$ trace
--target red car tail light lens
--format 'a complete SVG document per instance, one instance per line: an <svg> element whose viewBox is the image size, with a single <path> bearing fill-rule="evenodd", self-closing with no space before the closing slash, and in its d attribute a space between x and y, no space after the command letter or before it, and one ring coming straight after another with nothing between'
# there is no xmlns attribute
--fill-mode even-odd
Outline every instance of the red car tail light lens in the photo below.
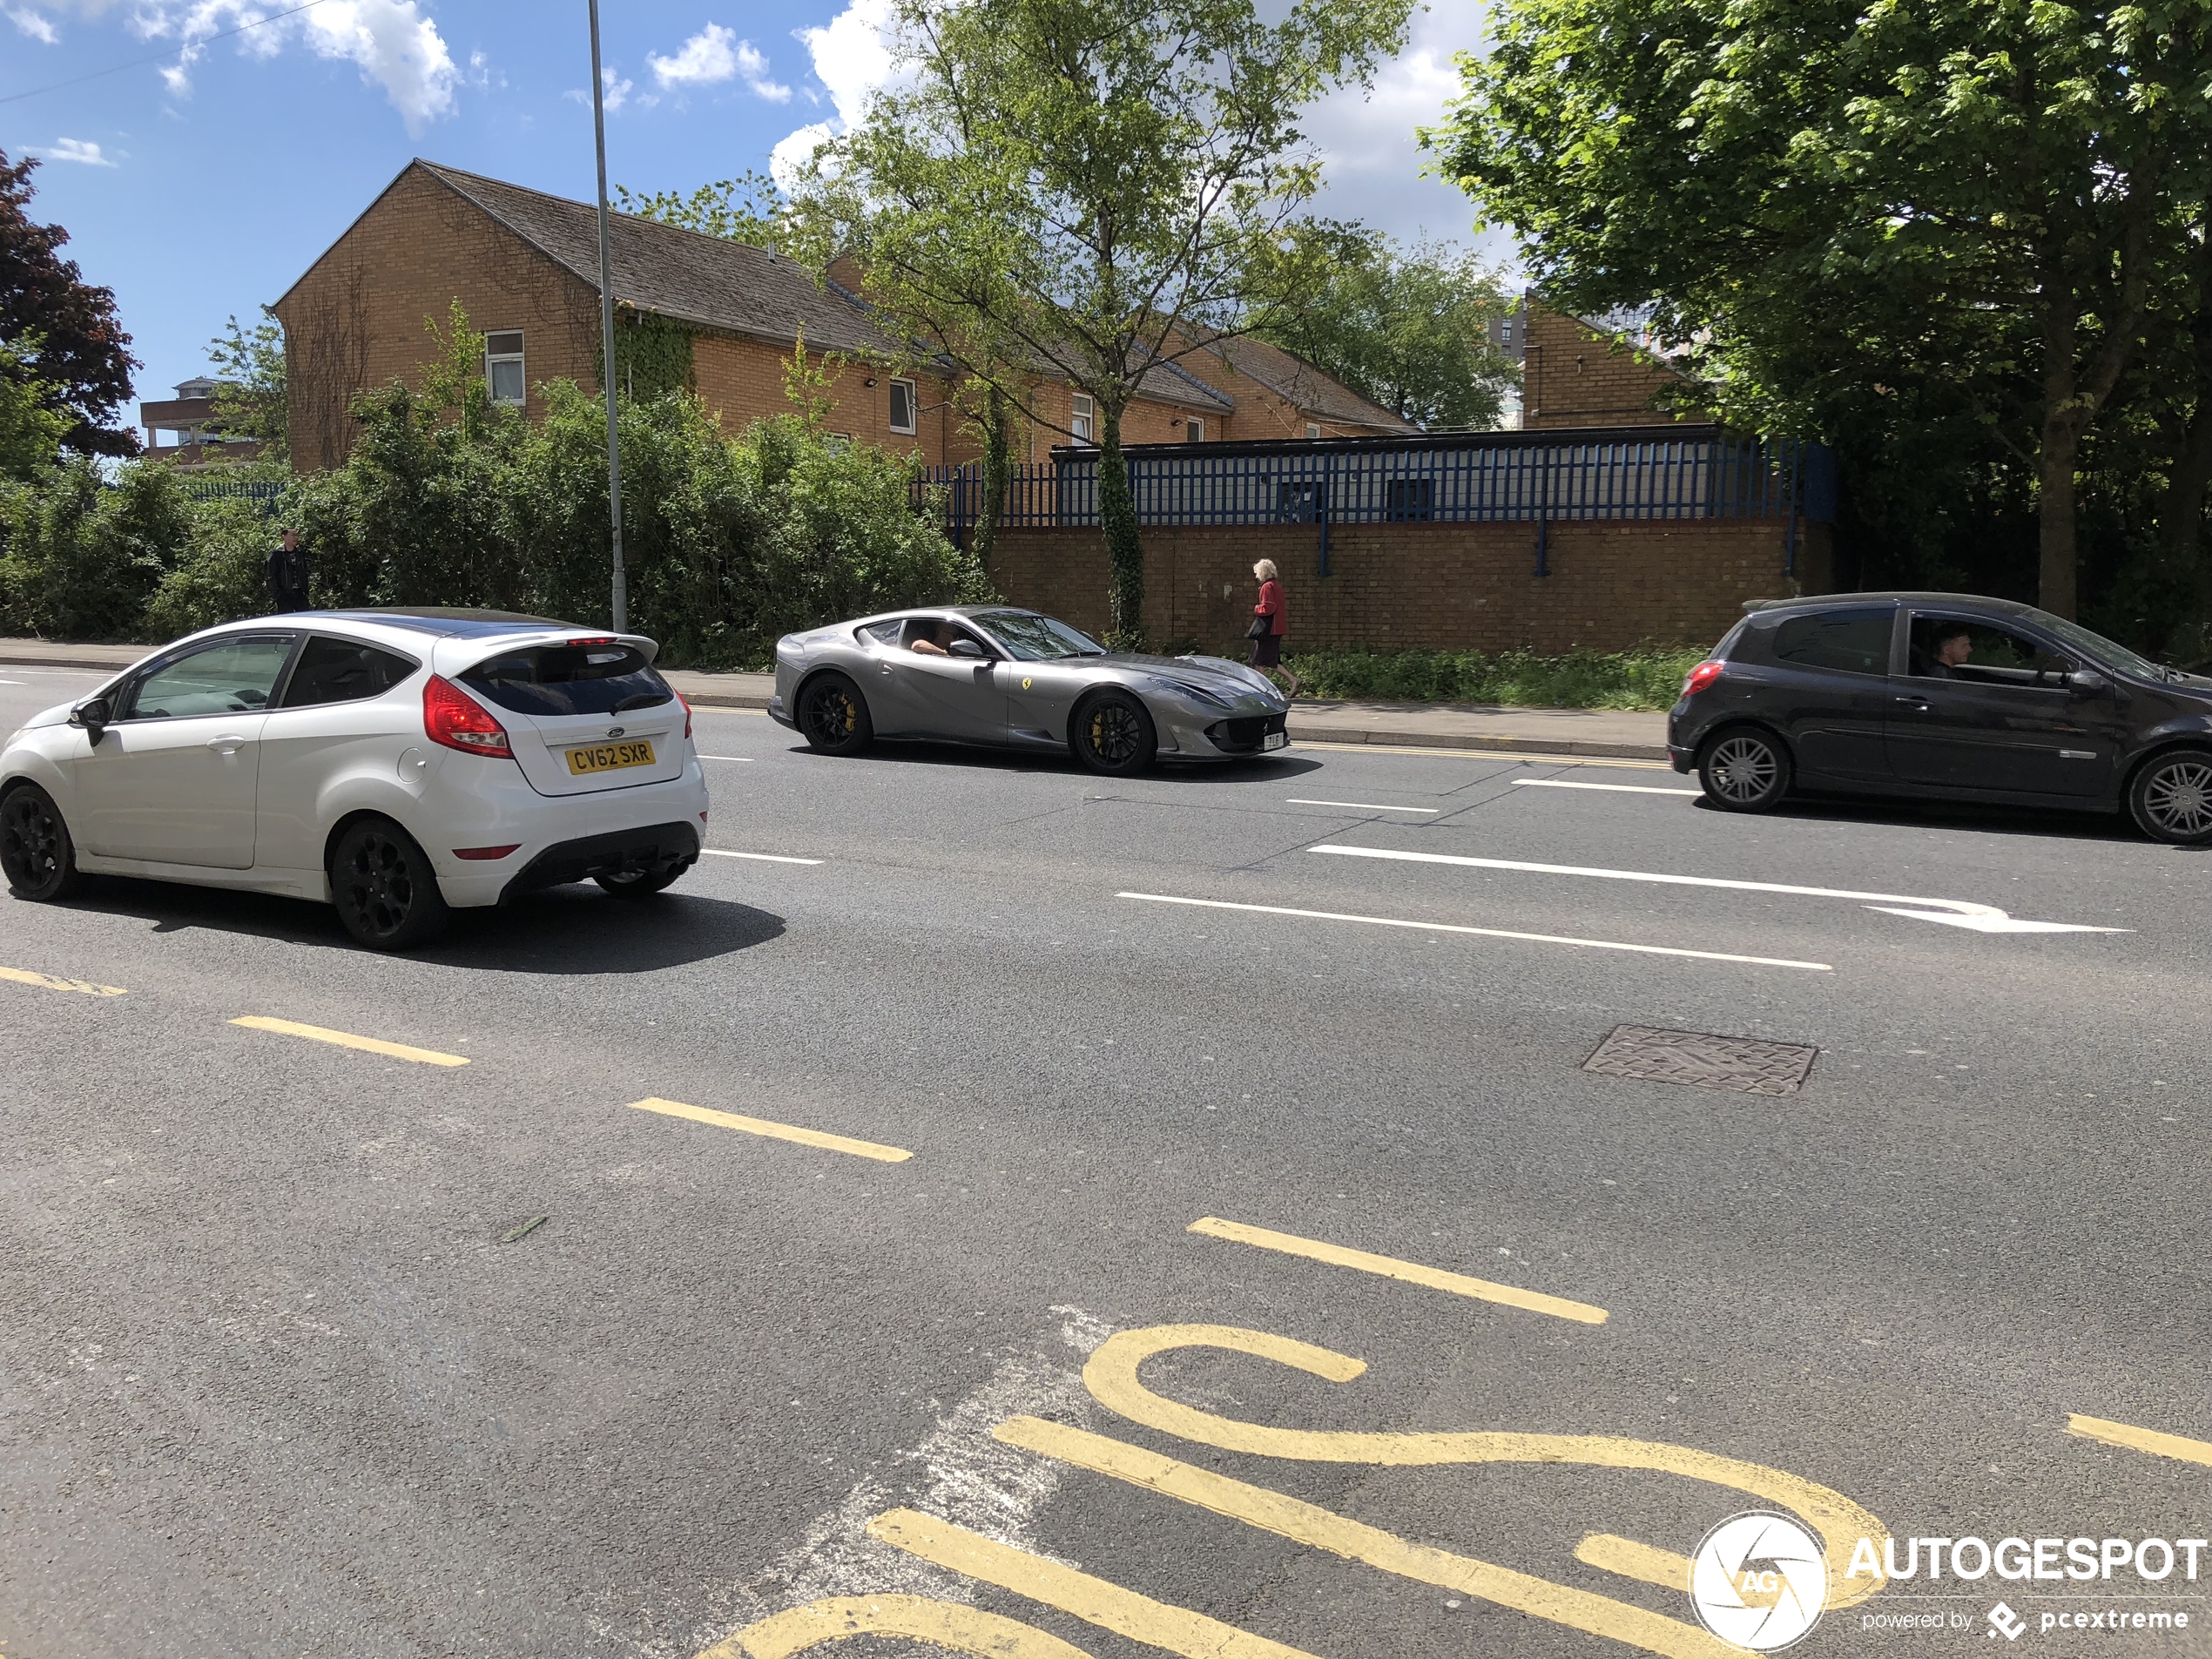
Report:
<svg viewBox="0 0 2212 1659"><path fill-rule="evenodd" d="M1708 660L1696 665L1690 671L1684 682L1682 695L1686 697L1703 690L1718 678L1726 667L1726 663L1719 660Z"/></svg>
<svg viewBox="0 0 2212 1659"><path fill-rule="evenodd" d="M423 702L425 734L431 740L447 747L481 756L512 759L509 736L498 720L465 692L443 678L434 675L424 684Z"/></svg>
<svg viewBox="0 0 2212 1659"><path fill-rule="evenodd" d="M685 718L683 738L689 742L692 738L692 707L679 691L673 693L685 711Z"/></svg>
<svg viewBox="0 0 2212 1659"><path fill-rule="evenodd" d="M490 861L503 859L517 850L521 844L508 844L501 846L453 849L454 857L466 860L479 861Z"/></svg>

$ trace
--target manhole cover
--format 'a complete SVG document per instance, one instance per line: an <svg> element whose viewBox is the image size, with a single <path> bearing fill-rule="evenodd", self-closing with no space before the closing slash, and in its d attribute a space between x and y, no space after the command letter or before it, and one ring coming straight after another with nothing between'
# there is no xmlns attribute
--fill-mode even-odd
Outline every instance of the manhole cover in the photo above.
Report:
<svg viewBox="0 0 2212 1659"><path fill-rule="evenodd" d="M1655 1028L1624 1025L1615 1027L1585 1062L1581 1069L1594 1073L1773 1096L1788 1096L1799 1090L1819 1050L1815 1047Z"/></svg>

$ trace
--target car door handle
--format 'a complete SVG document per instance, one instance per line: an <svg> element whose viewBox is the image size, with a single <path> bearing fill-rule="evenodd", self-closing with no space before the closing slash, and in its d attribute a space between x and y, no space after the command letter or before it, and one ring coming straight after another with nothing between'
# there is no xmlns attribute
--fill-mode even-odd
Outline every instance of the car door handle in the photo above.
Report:
<svg viewBox="0 0 2212 1659"><path fill-rule="evenodd" d="M1893 703L1899 707L1922 712L1931 711L1933 705L1925 697L1899 695L1892 698Z"/></svg>
<svg viewBox="0 0 2212 1659"><path fill-rule="evenodd" d="M207 748L225 756L233 755L251 740L246 737L234 735L226 735L212 738L205 744Z"/></svg>

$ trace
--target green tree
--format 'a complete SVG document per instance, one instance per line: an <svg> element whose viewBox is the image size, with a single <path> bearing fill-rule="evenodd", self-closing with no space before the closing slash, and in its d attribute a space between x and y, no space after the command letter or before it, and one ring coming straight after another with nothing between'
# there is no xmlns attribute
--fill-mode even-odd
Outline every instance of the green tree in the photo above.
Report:
<svg viewBox="0 0 2212 1659"><path fill-rule="evenodd" d="M1922 426L1939 451L1974 439L2017 458L2033 476L2040 603L2069 616L2078 604L2078 482L2093 442L2160 334L2195 305L2191 266L2207 235L2206 184L2212 160L2212 4L2204 0L2054 6L2030 0L1506 0L1487 57L1461 58L1466 94L1430 142L1489 218L1515 227L1538 289L1579 311L1649 307L1656 330L1707 384L1700 395L1721 416L1770 429L1831 435L1865 453L1912 451Z"/></svg>
<svg viewBox="0 0 2212 1659"><path fill-rule="evenodd" d="M86 284L78 264L59 255L70 239L63 226L33 223L28 210L35 192L30 175L40 164L35 158L12 163L0 152L0 341L18 344L37 337L36 379L51 389L51 406L71 415L66 447L80 454L118 456L137 454L140 444L132 428L111 424L132 393L132 371L139 366L129 351L132 337L118 326L112 289Z"/></svg>
<svg viewBox="0 0 2212 1659"><path fill-rule="evenodd" d="M814 246L849 248L867 270L872 294L900 326L962 320L932 340L956 370L994 387L1029 421L1065 432L1035 397L1038 375L1069 381L1096 401L1101 516L1109 559L1111 634L1124 644L1142 639L1143 550L1122 448L1122 417L1149 375L1210 341L1256 331L1310 290L1318 272L1298 266L1303 209L1319 185L1318 158L1298 126L1302 111L1332 87L1371 82L1376 61L1401 45L1412 0L1295 0L1267 23L1250 0L900 0L896 78L856 128L818 150L795 192L794 214L814 222Z"/></svg>
<svg viewBox="0 0 2212 1659"><path fill-rule="evenodd" d="M225 329L210 341L209 356L219 384L212 401L211 426L222 435L254 441L262 446L260 460L276 464L289 462L287 361L283 334L272 312L264 307L263 320L248 331L233 314Z"/></svg>
<svg viewBox="0 0 2212 1659"><path fill-rule="evenodd" d="M750 170L736 177L701 185L687 196L671 191L643 195L617 185L613 206L622 212L764 248L780 251L786 229L786 204L783 193L771 176Z"/></svg>
<svg viewBox="0 0 2212 1659"><path fill-rule="evenodd" d="M1491 324L1511 314L1514 306L1496 274L1471 253L1428 241L1406 248L1377 234L1340 234L1322 284L1305 307L1276 313L1262 327L1263 336L1295 353L1362 395L1423 428L1494 428L1519 374L1511 358L1491 339Z"/></svg>
<svg viewBox="0 0 2212 1659"><path fill-rule="evenodd" d="M76 422L59 405L55 388L37 377L38 341L35 336L22 341L0 342L0 478L27 482L57 463L64 442Z"/></svg>

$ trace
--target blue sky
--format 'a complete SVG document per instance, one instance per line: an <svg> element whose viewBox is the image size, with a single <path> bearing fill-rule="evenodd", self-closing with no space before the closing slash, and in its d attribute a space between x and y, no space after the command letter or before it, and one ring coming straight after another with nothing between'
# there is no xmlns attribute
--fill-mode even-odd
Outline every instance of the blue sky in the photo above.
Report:
<svg viewBox="0 0 2212 1659"><path fill-rule="evenodd" d="M204 344L232 312L250 320L297 277L414 155L583 199L593 191L586 14L583 2L321 0L293 16L276 17L291 0L0 0L0 149L42 156L34 216L64 226L87 280L111 287L139 359L138 395L152 398L205 368ZM611 102L608 134L610 182L639 190L683 189L757 167L806 144L806 130L854 118L885 69L877 29L884 0L757 0L742 10L717 0L603 0L602 27ZM1413 129L1437 118L1453 85L1450 53L1476 40L1479 0L1440 0L1418 17L1409 51L1384 73L1372 98L1341 95L1313 111L1308 126L1326 156L1332 184L1324 210L1410 234L1469 240L1469 204L1420 172ZM27 98L13 96L159 53L161 60Z"/></svg>

